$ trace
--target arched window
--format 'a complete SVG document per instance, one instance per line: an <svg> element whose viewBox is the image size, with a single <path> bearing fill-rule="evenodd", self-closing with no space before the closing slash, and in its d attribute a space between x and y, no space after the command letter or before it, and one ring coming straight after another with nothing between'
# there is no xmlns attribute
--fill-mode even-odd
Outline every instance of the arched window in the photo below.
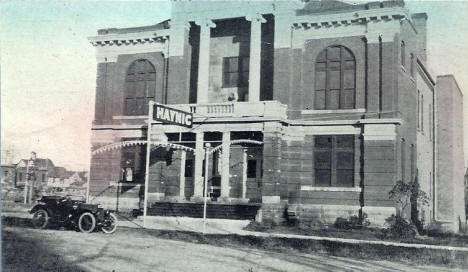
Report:
<svg viewBox="0 0 468 272"><path fill-rule="evenodd" d="M355 106L355 59L350 50L342 46L330 46L324 50L318 55L315 66L315 97L314 102L316 110L353 109Z"/></svg>
<svg viewBox="0 0 468 272"><path fill-rule="evenodd" d="M133 62L128 69L125 81L126 85L124 107L124 111L125 115L146 115L148 112L148 103L150 100L154 100L155 96L156 82L156 74L155 67L147 60L141 59Z"/></svg>

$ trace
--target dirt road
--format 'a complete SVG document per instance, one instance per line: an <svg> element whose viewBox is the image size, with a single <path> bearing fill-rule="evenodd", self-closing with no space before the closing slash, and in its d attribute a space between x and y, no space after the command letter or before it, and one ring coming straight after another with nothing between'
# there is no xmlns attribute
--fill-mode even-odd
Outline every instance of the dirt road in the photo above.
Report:
<svg viewBox="0 0 468 272"><path fill-rule="evenodd" d="M73 231L63 230L34 230L17 222L13 224L4 224L2 236L3 244L3 271L127 271L221 271L225 272L234 271L362 271L450 271L435 267L426 266L422 267L387 261L368 261L314 254L303 254L295 251L282 253L266 251L247 247L234 247L228 244L217 246L202 244L198 241L183 241L162 237L160 232L149 231L141 229L120 228L114 235L106 235L102 233L85 234Z"/></svg>

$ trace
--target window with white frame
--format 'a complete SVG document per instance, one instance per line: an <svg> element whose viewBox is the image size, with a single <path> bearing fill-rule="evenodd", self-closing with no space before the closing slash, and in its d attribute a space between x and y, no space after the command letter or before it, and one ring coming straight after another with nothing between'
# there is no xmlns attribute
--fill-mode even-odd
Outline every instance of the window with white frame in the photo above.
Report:
<svg viewBox="0 0 468 272"><path fill-rule="evenodd" d="M355 58L351 51L343 46L338 45L334 46L329 46L318 55L315 65L315 87L314 106L316 110L352 109L355 108L355 78L356 80Z"/></svg>

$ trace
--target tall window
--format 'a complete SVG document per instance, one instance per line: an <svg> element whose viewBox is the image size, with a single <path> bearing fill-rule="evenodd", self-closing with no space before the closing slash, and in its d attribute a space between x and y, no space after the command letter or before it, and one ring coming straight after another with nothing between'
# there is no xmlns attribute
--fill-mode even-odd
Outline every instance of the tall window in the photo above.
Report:
<svg viewBox="0 0 468 272"><path fill-rule="evenodd" d="M401 41L401 57L400 55L401 59L401 65L404 66L406 65L406 48L405 48L406 46L404 41Z"/></svg>
<svg viewBox="0 0 468 272"><path fill-rule="evenodd" d="M401 173L402 181L405 181L406 177L406 144L405 139L402 138L401 141L401 149L400 153L401 157L401 166L400 164L401 169Z"/></svg>
<svg viewBox="0 0 468 272"><path fill-rule="evenodd" d="M354 135L340 135L338 136L315 136L314 150L315 186L354 187Z"/></svg>
<svg viewBox="0 0 468 272"><path fill-rule="evenodd" d="M420 127L422 132L424 133L424 97L422 93L421 96L421 104L420 119L421 123Z"/></svg>
<svg viewBox="0 0 468 272"><path fill-rule="evenodd" d="M126 86L124 108L125 115L146 115L148 112L148 103L150 100L154 100L155 96L156 82L156 74L155 67L147 60L141 59L133 62L130 66L127 72L126 79Z"/></svg>
<svg viewBox="0 0 468 272"><path fill-rule="evenodd" d="M223 87L227 88L228 87L248 87L249 71L249 57L225 57L223 61Z"/></svg>
<svg viewBox="0 0 468 272"><path fill-rule="evenodd" d="M417 174L417 169L415 173L416 155L416 146L413 144L411 144L410 157L410 180L411 182L414 181L415 177Z"/></svg>
<svg viewBox="0 0 468 272"><path fill-rule="evenodd" d="M417 127L420 131L421 127L421 116L422 118L421 110L422 106L421 101L421 92L422 91L418 90L418 101L417 99L418 105L418 122Z"/></svg>
<svg viewBox="0 0 468 272"><path fill-rule="evenodd" d="M351 109L355 107L355 59L352 53L346 48L342 46L330 46L321 52L317 58L315 66L315 109L321 110L322 109Z"/></svg>
<svg viewBox="0 0 468 272"><path fill-rule="evenodd" d="M429 125L429 140L432 141L433 126L433 122L431 121L433 121L432 117L433 119L432 108L432 104L429 104L429 111L428 115Z"/></svg>
<svg viewBox="0 0 468 272"><path fill-rule="evenodd" d="M414 55L415 54L411 53L411 58L410 62L411 60L410 67L410 73L413 78L415 75L415 60Z"/></svg>

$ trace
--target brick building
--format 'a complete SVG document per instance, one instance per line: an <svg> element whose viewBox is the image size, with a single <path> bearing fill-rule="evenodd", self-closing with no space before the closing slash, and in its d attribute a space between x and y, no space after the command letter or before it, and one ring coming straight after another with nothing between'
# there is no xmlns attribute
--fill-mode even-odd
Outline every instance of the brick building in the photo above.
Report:
<svg viewBox="0 0 468 272"><path fill-rule="evenodd" d="M170 143L188 147L192 149L155 148L151 153L148 194L150 204L159 203L150 211L157 215L157 207L173 203L194 205L203 199L204 175L207 175L212 210L228 207L258 206L257 219L281 221L285 209L292 211L303 221L333 223L337 217L346 217L365 212L373 224L380 225L398 208L388 194L397 180L417 181L431 199L429 206L416 207L418 216L429 224L442 218L441 213L451 212L455 216L442 220L446 228L455 230L459 223L452 219L464 216L458 208L464 205L458 198L452 198L459 183L450 184L453 189L440 193L447 182L439 184L435 158L443 161L445 154L437 154L435 123L445 122L444 115L434 118L438 93L458 95L454 89L437 83L426 67L426 14L411 14L400 0L353 5L337 1L217 2L212 3L175 1L172 5L171 19L155 25L121 29L112 28L99 30L98 35L88 38L95 48L98 65L95 112L92 130L92 150L129 140L146 140L148 105L150 100L194 113L193 129L154 122L153 132L164 133ZM93 201L118 209L136 209L141 203L145 173L146 146L135 144L95 155L91 158L90 195ZM202 149L207 142L219 150L210 157L206 174ZM463 166L463 160L454 157L453 164ZM443 201L453 199L450 206ZM462 131L453 131L460 138Z"/></svg>

